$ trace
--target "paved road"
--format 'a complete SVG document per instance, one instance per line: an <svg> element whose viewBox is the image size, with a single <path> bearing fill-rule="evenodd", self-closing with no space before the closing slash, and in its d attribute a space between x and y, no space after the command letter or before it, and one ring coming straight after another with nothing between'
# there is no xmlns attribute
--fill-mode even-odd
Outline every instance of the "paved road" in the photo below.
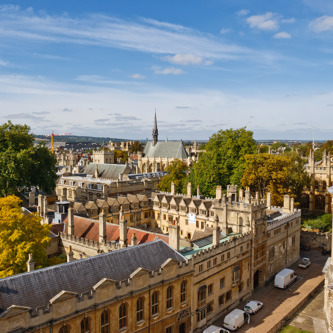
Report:
<svg viewBox="0 0 333 333"><path fill-rule="evenodd" d="M273 281L267 286L257 288L253 294L252 299L256 299L261 301L264 303L264 307L256 314L251 316L251 324L246 324L237 331L237 333L241 333L245 332L250 333L257 333L266 332L272 327L282 320L286 315L300 303L301 298L308 294L313 290L313 286L318 284L323 278L322 269L328 257L327 255L323 256L320 252L314 251L306 251L300 255L305 256L310 258L312 263L310 267L306 270L298 268L297 263L290 267L295 270L295 271L298 276L297 280L288 288L285 290L278 289L273 286ZM222 326L224 317L224 315L214 323L215 325ZM245 302L242 302L237 308L243 309Z"/></svg>

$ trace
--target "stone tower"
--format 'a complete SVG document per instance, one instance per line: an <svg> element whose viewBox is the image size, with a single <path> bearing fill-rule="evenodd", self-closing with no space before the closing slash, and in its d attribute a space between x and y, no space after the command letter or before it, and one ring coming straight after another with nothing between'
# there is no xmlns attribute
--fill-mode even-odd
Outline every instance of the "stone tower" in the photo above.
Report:
<svg viewBox="0 0 333 333"><path fill-rule="evenodd" d="M155 146L158 141L158 131L157 124L156 111L155 109L154 124L154 125L152 133L152 146Z"/></svg>

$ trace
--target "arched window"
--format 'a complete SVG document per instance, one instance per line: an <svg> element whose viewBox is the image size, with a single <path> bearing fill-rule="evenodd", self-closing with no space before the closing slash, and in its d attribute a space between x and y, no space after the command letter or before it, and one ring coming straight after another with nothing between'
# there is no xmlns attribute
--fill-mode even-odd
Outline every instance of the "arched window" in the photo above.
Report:
<svg viewBox="0 0 333 333"><path fill-rule="evenodd" d="M240 279L240 266L238 265L234 267L233 270L233 276L232 280L233 284L238 284Z"/></svg>
<svg viewBox="0 0 333 333"><path fill-rule="evenodd" d="M180 299L181 303L187 302L186 301L186 281L184 281L186 280L182 281L181 285L180 294Z"/></svg>
<svg viewBox="0 0 333 333"><path fill-rule="evenodd" d="M104 310L101 315L101 333L109 333L109 314L107 310Z"/></svg>
<svg viewBox="0 0 333 333"><path fill-rule="evenodd" d="M158 293L156 290L152 295L152 307L151 312L152 310L152 316L157 315L158 313Z"/></svg>
<svg viewBox="0 0 333 333"><path fill-rule="evenodd" d="M136 312L137 318L137 322L143 321L144 309L144 304L143 297L139 297L137 301Z"/></svg>
<svg viewBox="0 0 333 333"><path fill-rule="evenodd" d="M81 322L81 333L90 333L90 327L89 318L88 317L84 317Z"/></svg>
<svg viewBox="0 0 333 333"><path fill-rule="evenodd" d="M172 308L172 288L170 285L167 289L166 305L166 307L167 309Z"/></svg>
<svg viewBox="0 0 333 333"><path fill-rule="evenodd" d="M206 299L206 292L207 286L205 285L203 285L199 287L198 292L198 306L200 306L204 304Z"/></svg>
<svg viewBox="0 0 333 333"><path fill-rule="evenodd" d="M59 333L69 333L70 332L69 327L68 325L64 325L60 328Z"/></svg>
<svg viewBox="0 0 333 333"><path fill-rule="evenodd" d="M119 310L119 329L121 329L127 326L127 308L125 303L124 303L120 305Z"/></svg>

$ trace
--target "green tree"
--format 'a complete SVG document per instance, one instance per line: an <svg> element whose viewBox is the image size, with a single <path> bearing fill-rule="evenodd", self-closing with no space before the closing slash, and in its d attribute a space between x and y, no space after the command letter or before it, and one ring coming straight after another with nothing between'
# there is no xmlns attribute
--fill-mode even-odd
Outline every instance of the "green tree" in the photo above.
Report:
<svg viewBox="0 0 333 333"><path fill-rule="evenodd" d="M235 129L221 130L211 136L205 147L206 152L201 155L197 163L195 163L191 169L187 180L192 183L192 188L196 189L199 184L200 188L200 192L204 195L209 196L214 196L216 186L220 185L225 188L229 184L240 185L242 176L244 171L244 165L245 161L244 156L247 154L254 154L256 151L256 144L253 138L253 132L249 131L245 128Z"/></svg>
<svg viewBox="0 0 333 333"><path fill-rule="evenodd" d="M283 203L283 194L291 194L295 199L295 203L296 205L300 203L302 192L310 183L310 178L303 169L305 161L295 152L281 155L264 154L248 155L245 156L246 164L244 173L242 179L242 187L249 187L253 193L258 191L261 197L265 197L266 193L271 191L272 205L281 206Z"/></svg>
<svg viewBox="0 0 333 333"><path fill-rule="evenodd" d="M175 189L176 193L181 193L183 188L183 184L187 174L188 168L188 166L182 161L178 159L171 161L169 165L165 170L168 173L161 180L158 185L157 188L162 191L169 192L171 191L171 184L173 181L175 185Z"/></svg>
<svg viewBox="0 0 333 333"><path fill-rule="evenodd" d="M266 145L263 144L259 146L259 153L268 153L269 149L269 147L270 146Z"/></svg>
<svg viewBox="0 0 333 333"><path fill-rule="evenodd" d="M119 159L121 164L122 162L123 164L127 162L128 160L128 156L127 152L125 152L121 150L114 150L114 155L115 163L119 163L118 162Z"/></svg>
<svg viewBox="0 0 333 333"><path fill-rule="evenodd" d="M131 144L130 152L133 153L137 153L138 151L142 152L143 151L143 147L141 142L139 141L134 141L132 145Z"/></svg>
<svg viewBox="0 0 333 333"><path fill-rule="evenodd" d="M40 266L44 266L47 262L46 253L46 249L50 240L49 238L50 226L40 224L41 218L38 213L24 214L20 206L21 200L15 196L8 196L4 198L0 198L0 278L1 278L26 271L26 264L29 253L33 254L34 261Z"/></svg>
<svg viewBox="0 0 333 333"><path fill-rule="evenodd" d="M55 183L57 178L56 173L56 159L42 143L36 146L33 145L34 140L33 135L29 133L30 129L27 125L14 125L10 121L0 126L0 194L4 196L11 194L17 194L21 188L26 187L37 186L44 191L49 192L55 187Z"/></svg>

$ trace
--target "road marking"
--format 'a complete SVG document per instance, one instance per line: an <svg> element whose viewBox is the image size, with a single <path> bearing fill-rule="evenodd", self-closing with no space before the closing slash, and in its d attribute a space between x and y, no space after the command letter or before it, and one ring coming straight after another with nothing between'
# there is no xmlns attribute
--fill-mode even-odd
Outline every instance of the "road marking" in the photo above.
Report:
<svg viewBox="0 0 333 333"><path fill-rule="evenodd" d="M315 333L319 333L328 332L325 322L325 320L317 318L313 318L314 332Z"/></svg>

